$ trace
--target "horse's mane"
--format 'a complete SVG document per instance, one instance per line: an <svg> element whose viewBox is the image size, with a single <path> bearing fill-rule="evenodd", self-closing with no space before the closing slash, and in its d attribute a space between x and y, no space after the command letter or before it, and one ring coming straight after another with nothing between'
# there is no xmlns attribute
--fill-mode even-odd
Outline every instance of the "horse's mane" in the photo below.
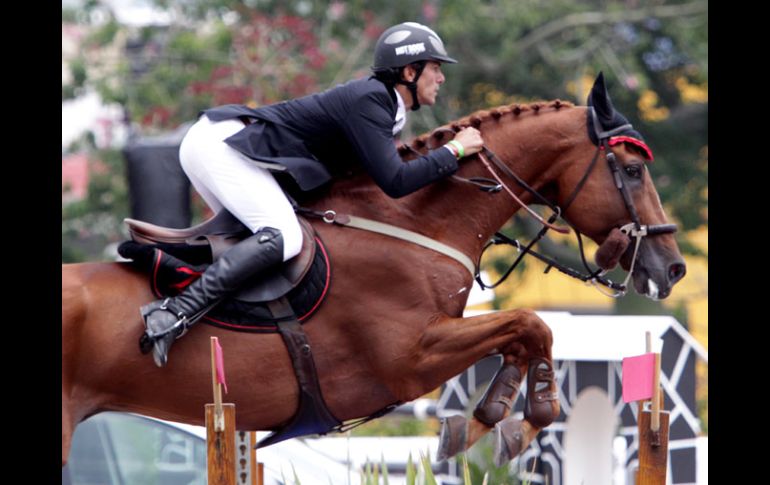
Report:
<svg viewBox="0 0 770 485"><path fill-rule="evenodd" d="M514 103L477 111L418 136L407 143L399 145L397 149L400 156L405 160L409 159L420 153L424 153L430 148L440 145L450 130L455 133L470 126L478 128L484 123L490 121L499 122L505 117L510 116L517 120L523 114L537 114L545 110L559 111L563 108L570 108L575 107L574 103L557 100L548 101L539 101L526 104ZM346 197L356 199L363 199L371 196L368 192L360 190L362 186L360 181L351 184L340 180L333 184L331 194L338 195L342 194ZM379 189L376 194L384 194ZM372 180L371 186L376 187Z"/></svg>
<svg viewBox="0 0 770 485"><path fill-rule="evenodd" d="M504 116L511 115L516 118L525 113L532 113L537 114L542 110L550 108L558 111L563 108L570 108L575 107L574 103L557 100L550 101L540 101L527 104L515 103L477 111L471 114L416 137L410 143L399 146L399 153L402 157L415 150L419 151L429 145L432 138L434 142L441 142L448 130L455 132L470 126L477 128L486 121L500 121Z"/></svg>

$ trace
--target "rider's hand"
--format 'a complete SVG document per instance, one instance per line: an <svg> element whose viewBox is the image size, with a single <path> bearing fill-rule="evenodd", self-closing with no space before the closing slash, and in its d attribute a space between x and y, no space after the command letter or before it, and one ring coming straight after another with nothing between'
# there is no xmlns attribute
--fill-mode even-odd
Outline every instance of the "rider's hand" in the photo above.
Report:
<svg viewBox="0 0 770 485"><path fill-rule="evenodd" d="M479 130L472 127L468 127L458 132L455 137L454 140L458 141L464 148L464 156L468 156L481 151L484 143Z"/></svg>

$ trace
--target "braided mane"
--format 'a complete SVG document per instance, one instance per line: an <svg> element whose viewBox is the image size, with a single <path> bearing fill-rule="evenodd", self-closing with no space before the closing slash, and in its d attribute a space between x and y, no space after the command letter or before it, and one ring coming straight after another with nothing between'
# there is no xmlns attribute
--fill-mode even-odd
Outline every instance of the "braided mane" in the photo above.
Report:
<svg viewBox="0 0 770 485"><path fill-rule="evenodd" d="M517 117L524 113L530 113L538 114L543 110L548 109L559 110L563 108L571 108L576 106L572 103L558 100L544 101L527 104L520 104L516 103L484 110L481 110L437 128L430 132L418 136L409 143L399 147L399 153L402 157L414 150L418 151L425 148L431 140L435 142L440 143L449 130L456 132L470 126L479 128L483 122L494 121L500 121L504 116L511 115Z"/></svg>

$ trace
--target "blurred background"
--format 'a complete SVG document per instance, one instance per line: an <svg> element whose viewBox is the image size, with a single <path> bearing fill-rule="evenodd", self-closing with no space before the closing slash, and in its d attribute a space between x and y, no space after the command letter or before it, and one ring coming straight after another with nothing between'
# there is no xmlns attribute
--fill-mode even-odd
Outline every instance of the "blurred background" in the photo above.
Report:
<svg viewBox="0 0 770 485"><path fill-rule="evenodd" d="M678 242L687 260L688 274L665 302L655 302L633 294L614 300L555 271L543 276L544 264L528 259L512 278L472 308L486 310L524 306L546 311L568 311L574 315L672 315L707 350L708 342L708 6L707 0L523 0L513 1L455 0L321 1L299 0L62 0L62 263L116 259L116 245L128 237L121 224L126 216L174 227L192 226L210 215L177 166L176 150L183 134L201 109L220 104L237 103L259 106L320 91L351 79L369 75L374 44L384 28L409 19L432 26L443 39L450 55L461 62L443 67L447 78L435 107L412 112L403 136L405 140L482 108L556 98L583 105L596 74L603 70L614 104L644 136L656 158L649 168L668 216L679 225ZM393 422L378 420L360 433L398 433L433 434L436 427L398 418ZM578 264L575 239L554 237L541 242L540 249L569 264ZM708 434L708 366L698 361L696 395L702 434ZM500 274L516 255L504 249L491 251L483 262L490 279ZM503 232L525 240L537 231L528 218L514 218Z"/></svg>

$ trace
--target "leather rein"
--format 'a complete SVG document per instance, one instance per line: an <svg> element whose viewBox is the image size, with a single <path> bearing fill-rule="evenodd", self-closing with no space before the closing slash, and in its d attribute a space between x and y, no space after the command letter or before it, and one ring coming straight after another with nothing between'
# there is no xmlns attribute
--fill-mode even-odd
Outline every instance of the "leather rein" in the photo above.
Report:
<svg viewBox="0 0 770 485"><path fill-rule="evenodd" d="M493 177L495 182L479 177L467 179L455 175L451 177L461 182L471 183L490 193L496 193L504 189L522 208L544 226L533 240L524 247L519 241L498 232L484 247L476 265L475 279L483 289L491 289L498 286L507 279L527 253L548 264L544 272L547 273L554 267L563 273L594 286L608 296L619 297L627 294L627 285L633 273L642 239L647 236L677 232L677 226L673 224L642 225L630 193L622 178L616 157L609 144L610 138L632 128L632 124L625 124L608 131L601 131L599 120L593 107L589 107L598 141L597 149L585 173L561 208L543 196L517 175L497 157L495 153L485 145L478 154L480 160ZM607 270L600 268L592 270L586 259L581 232L562 217L584 187L598 160L603 148L605 152L607 163L616 186L620 193L632 222L620 227L620 231L635 240L634 251L631 267L624 283L615 283L605 277ZM534 251L532 247L544 237L548 230L552 229L560 233L569 233L569 227L576 232L581 260L585 268L585 273L567 266L554 259ZM482 255L490 246L505 244L518 248L519 256L497 282L487 285L481 278L480 272ZM553 213L547 221L529 207L507 186L496 172L495 168L528 192L540 203L550 208ZM597 284L615 291L615 293L604 293ZM555 226L554 223L560 218L568 227ZM442 128L441 131L456 132L449 128Z"/></svg>
<svg viewBox="0 0 770 485"><path fill-rule="evenodd" d="M602 131L595 110L589 106L598 143L596 151L585 173L561 208L547 199L516 174L498 158L494 152L486 146L477 155L494 179L479 177L464 178L454 174L450 177L457 181L474 185L484 191L494 194L505 190L522 208L544 226L527 246L499 232L485 245L476 264L459 251L417 233L374 221L337 213L332 210L322 212L300 207L292 201L296 212L309 216L321 218L325 222L375 232L423 246L451 257L465 266L483 289L492 289L504 282L528 253L547 264L545 274L554 268L567 275L585 282L611 298L626 295L628 282L632 276L641 242L644 237L677 232L677 226L672 224L642 225L630 192L624 183L615 155L610 147L609 142L612 137L632 128L632 124L625 124L608 131ZM619 228L622 233L635 240L634 252L630 269L624 283L615 283L605 277L607 270L591 268L586 259L581 233L562 216L574 201L585 185L596 164L603 149L606 161L632 221ZM543 238L550 228L566 235L571 229L575 232L585 272L568 267L557 260L536 252L532 247ZM514 246L518 251L519 256L497 282L488 285L481 280L481 260L488 247L503 244ZM495 169L514 181L540 203L550 208L553 213L546 221L520 199L505 183ZM451 128L438 128L434 133L445 131L454 136L457 132ZM403 146L419 156L423 154L407 144ZM567 227L553 225L560 217ZM609 288L616 293L605 293L599 285Z"/></svg>

